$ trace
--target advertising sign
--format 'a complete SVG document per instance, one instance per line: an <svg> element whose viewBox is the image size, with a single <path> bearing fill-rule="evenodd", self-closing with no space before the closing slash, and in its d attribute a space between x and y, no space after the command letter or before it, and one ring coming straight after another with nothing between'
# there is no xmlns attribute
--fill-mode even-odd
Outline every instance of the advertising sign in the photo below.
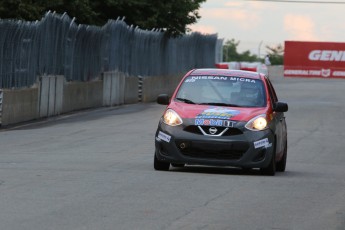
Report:
<svg viewBox="0 0 345 230"><path fill-rule="evenodd" d="M285 41L284 66L284 77L310 77L333 78L345 78L345 43L325 42L307 42L289 41Z"/></svg>

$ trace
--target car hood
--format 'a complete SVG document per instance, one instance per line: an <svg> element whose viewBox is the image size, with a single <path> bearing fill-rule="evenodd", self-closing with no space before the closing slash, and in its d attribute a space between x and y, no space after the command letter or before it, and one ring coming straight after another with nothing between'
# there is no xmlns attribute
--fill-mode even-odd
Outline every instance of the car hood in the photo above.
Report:
<svg viewBox="0 0 345 230"><path fill-rule="evenodd" d="M253 108L234 107L220 106L202 105L190 104L179 102L172 101L168 107L168 108L172 109L178 113L182 119L193 119L197 118L212 119L220 119L238 121L248 121L254 117L263 114L267 114L267 107Z"/></svg>

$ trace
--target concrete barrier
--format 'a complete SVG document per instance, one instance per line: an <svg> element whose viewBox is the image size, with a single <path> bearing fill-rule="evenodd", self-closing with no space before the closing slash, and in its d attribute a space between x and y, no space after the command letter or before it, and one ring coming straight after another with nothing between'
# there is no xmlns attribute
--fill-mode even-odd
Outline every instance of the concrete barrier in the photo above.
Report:
<svg viewBox="0 0 345 230"><path fill-rule="evenodd" d="M3 89L2 112L1 125L5 126L7 125L33 120L38 118L38 86L33 88L19 89Z"/></svg>
<svg viewBox="0 0 345 230"><path fill-rule="evenodd" d="M109 106L125 104L138 103L138 77L129 76L123 73L116 71L112 72L108 72L104 73L103 78L103 106Z"/></svg>
<svg viewBox="0 0 345 230"><path fill-rule="evenodd" d="M103 78L103 106L107 106L120 105L124 104L124 100L125 82L125 74L116 71L114 72L110 72L104 73Z"/></svg>
<svg viewBox="0 0 345 230"><path fill-rule="evenodd" d="M98 81L88 82L71 82L65 83L63 91L63 100L62 113L63 113L90 108L101 107L103 104L103 81L99 80Z"/></svg>
<svg viewBox="0 0 345 230"><path fill-rule="evenodd" d="M164 93L165 93L171 96L184 74L180 74L182 75L169 76L143 77L142 102L151 102L155 101L158 95Z"/></svg>
<svg viewBox="0 0 345 230"><path fill-rule="evenodd" d="M138 86L139 82L138 77L132 76L126 76L125 81L124 101L125 104L130 104L137 103L138 101L138 93L139 95L138 89L139 91Z"/></svg>
<svg viewBox="0 0 345 230"><path fill-rule="evenodd" d="M42 76L40 80L39 87L39 117L43 118L44 117L48 117L61 114L62 110L62 104L64 81L64 76L60 75L56 76L54 75L50 75L52 76Z"/></svg>
<svg viewBox="0 0 345 230"><path fill-rule="evenodd" d="M282 65L275 65L271 66L268 66L268 74L269 78L273 80L274 79L280 79L284 77L284 66Z"/></svg>
<svg viewBox="0 0 345 230"><path fill-rule="evenodd" d="M155 101L158 95L164 93L171 96L184 74L184 73L173 76L165 76L141 77L142 81L139 86L139 77L130 76L117 72L105 73L102 80L90 82L68 82L66 83L63 76L47 76L40 78L40 83L35 87L24 89L2 89L2 112L0 109L0 124L4 126L32 120L44 117L48 117L83 109L134 103L138 102L139 95L142 102L151 102ZM269 66L269 76L271 80L283 78L283 66ZM141 87L141 92L139 93L139 87Z"/></svg>

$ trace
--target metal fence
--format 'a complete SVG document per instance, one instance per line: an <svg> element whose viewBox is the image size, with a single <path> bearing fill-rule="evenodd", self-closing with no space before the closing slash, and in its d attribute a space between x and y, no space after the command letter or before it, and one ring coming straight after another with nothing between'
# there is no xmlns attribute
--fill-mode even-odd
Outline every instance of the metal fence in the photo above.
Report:
<svg viewBox="0 0 345 230"><path fill-rule="evenodd" d="M60 15L48 11L41 21L30 22L14 20L0 20L0 88L8 88L29 87L36 83L38 76L51 75L64 75L68 81L88 81L98 78L102 72L116 70L136 76L138 75L147 76L167 75L181 73L193 68L214 66L219 47L217 35L204 35L195 33L177 38L168 38L162 33L158 31L148 31L126 25L122 20L110 20L102 27L76 24L67 14Z"/></svg>

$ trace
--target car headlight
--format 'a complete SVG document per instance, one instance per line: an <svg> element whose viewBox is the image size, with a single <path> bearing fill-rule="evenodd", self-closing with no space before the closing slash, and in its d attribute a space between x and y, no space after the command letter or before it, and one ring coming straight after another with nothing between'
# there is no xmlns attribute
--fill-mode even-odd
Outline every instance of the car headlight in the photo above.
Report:
<svg viewBox="0 0 345 230"><path fill-rule="evenodd" d="M252 131L260 131L268 128L267 124L268 124L265 113L260 115L253 118L249 121L247 123L244 127Z"/></svg>
<svg viewBox="0 0 345 230"><path fill-rule="evenodd" d="M180 116L173 110L171 109L169 109L164 113L163 118L163 122L168 125L173 126L181 125L182 124L182 120Z"/></svg>

